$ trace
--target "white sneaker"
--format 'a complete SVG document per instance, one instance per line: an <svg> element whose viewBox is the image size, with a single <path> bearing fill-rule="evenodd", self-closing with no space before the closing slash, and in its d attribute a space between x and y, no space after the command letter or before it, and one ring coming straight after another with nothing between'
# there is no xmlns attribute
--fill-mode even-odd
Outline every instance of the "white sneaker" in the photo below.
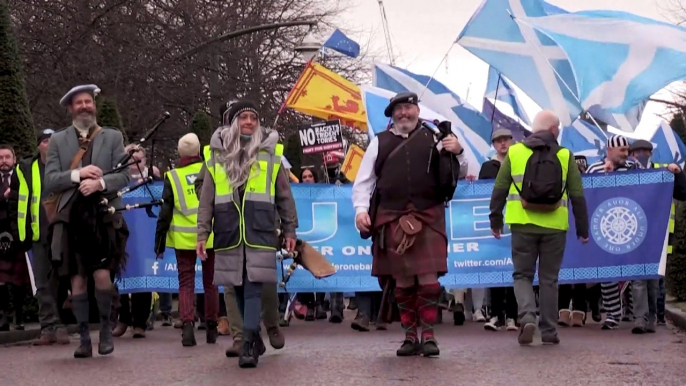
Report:
<svg viewBox="0 0 686 386"><path fill-rule="evenodd" d="M484 328L485 330L494 331L498 331L500 330L500 326L498 324L498 318L496 317L492 317L488 322L484 324Z"/></svg>
<svg viewBox="0 0 686 386"><path fill-rule="evenodd" d="M514 319L507 319L506 322L506 330L509 331L518 331L518 328Z"/></svg>
<svg viewBox="0 0 686 386"><path fill-rule="evenodd" d="M480 309L478 310L476 310L473 315L473 320L477 322L486 322L486 318L483 314L482 310Z"/></svg>

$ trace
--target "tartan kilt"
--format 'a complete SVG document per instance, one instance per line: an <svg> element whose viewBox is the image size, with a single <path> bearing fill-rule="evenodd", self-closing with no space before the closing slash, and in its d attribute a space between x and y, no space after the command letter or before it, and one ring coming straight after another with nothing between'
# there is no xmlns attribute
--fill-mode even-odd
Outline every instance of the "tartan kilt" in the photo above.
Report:
<svg viewBox="0 0 686 386"><path fill-rule="evenodd" d="M400 214L395 211L385 211L380 208L375 222L375 230L372 245L373 262L372 267L372 276L377 277L390 276L394 278L403 277L408 277L425 274L436 274L440 277L447 273L447 240L445 220L445 211L443 205L439 207L428 209L424 211L411 211ZM417 234L413 245L402 254L397 254L396 249L400 243L402 236L399 226L400 216L409 213L413 214L422 224L422 230ZM383 247L381 241L381 231L384 235Z"/></svg>
<svg viewBox="0 0 686 386"><path fill-rule="evenodd" d="M14 258L10 258L4 257L0 258L0 283L10 283L19 286L30 284L30 279L28 267L24 253L25 252L18 252Z"/></svg>

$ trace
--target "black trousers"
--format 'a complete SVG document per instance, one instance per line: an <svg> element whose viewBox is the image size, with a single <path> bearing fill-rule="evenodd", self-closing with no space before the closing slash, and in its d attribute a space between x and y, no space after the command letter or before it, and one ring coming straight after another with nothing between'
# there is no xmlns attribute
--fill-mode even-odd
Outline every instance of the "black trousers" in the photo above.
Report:
<svg viewBox="0 0 686 386"><path fill-rule="evenodd" d="M314 308L316 304L322 304L325 298L325 293L315 293L308 292L304 293L298 293L297 298L300 303L307 306L309 308Z"/></svg>
<svg viewBox="0 0 686 386"><path fill-rule="evenodd" d="M119 320L120 322L135 328L141 328L145 330L147 326L147 321L150 315L152 299L152 293L137 293L131 294L131 299L129 299L129 295L120 295L121 308L119 310Z"/></svg>
<svg viewBox="0 0 686 386"><path fill-rule="evenodd" d="M512 319L516 320L517 318L518 309L517 302L513 287L495 287L490 289L491 297L491 305L492 315L496 317L501 321L508 319Z"/></svg>
<svg viewBox="0 0 686 386"><path fill-rule="evenodd" d="M588 312L587 299L587 289L586 284L566 284L559 286L558 295L558 306L559 310L565 309L570 309L575 311ZM569 308L570 300L573 307Z"/></svg>

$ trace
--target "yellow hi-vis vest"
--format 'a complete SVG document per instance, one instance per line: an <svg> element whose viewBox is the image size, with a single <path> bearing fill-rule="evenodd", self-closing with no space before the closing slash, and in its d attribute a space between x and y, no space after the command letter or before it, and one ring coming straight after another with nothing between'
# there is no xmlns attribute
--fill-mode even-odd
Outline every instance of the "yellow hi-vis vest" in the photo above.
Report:
<svg viewBox="0 0 686 386"><path fill-rule="evenodd" d="M225 250L236 249L243 241L248 247L259 249L276 250L278 239L276 233L276 212L275 199L276 181L280 169L283 152L283 145L277 143L272 154L265 150L259 151L256 162L252 166L250 175L245 187L242 203L234 202L234 188L231 184L222 165L215 160L216 152L211 152L210 156L206 158L206 167L215 184L215 202L213 223L214 241L214 249L218 252Z"/></svg>
<svg viewBox="0 0 686 386"><path fill-rule="evenodd" d="M540 227L565 231L569 229L568 210L568 196L565 190L561 200L560 206L555 210L551 212L538 212L526 210L522 207L521 198L515 185L521 190L527 162L533 153L531 149L527 147L523 144L519 143L511 146L508 151L508 155L511 166L511 174L513 182L510 187L506 206L505 221L508 225L517 224L528 224L535 225ZM561 147L557 154L562 167L563 176L562 174L563 186L565 186L567 177L569 161L571 154L569 150Z"/></svg>
<svg viewBox="0 0 686 386"><path fill-rule="evenodd" d="M198 162L182 167L176 168L171 170L166 173L166 178L170 181L174 197L174 201L173 216L170 228L167 234L166 245L171 248L179 250L195 250L197 241L197 218L199 203L195 190L194 183L202 167L203 162ZM209 249L213 247L213 236L211 233L205 247Z"/></svg>
<svg viewBox="0 0 686 386"><path fill-rule="evenodd" d="M39 224L40 215L41 179L38 161L37 159L32 163L31 176L31 196L29 205L29 186L23 173L19 165L14 169L20 182L19 191L18 216L18 228L20 240L23 242L26 238L26 226L27 216L30 215L31 219L32 241L37 242L40 237L40 222Z"/></svg>
<svg viewBox="0 0 686 386"><path fill-rule="evenodd" d="M672 201L670 211L669 223L668 227L669 231L668 240L667 253L671 255L672 251L674 238L675 222L675 203L673 199ZM659 168L660 167L668 168L669 164L659 164Z"/></svg>

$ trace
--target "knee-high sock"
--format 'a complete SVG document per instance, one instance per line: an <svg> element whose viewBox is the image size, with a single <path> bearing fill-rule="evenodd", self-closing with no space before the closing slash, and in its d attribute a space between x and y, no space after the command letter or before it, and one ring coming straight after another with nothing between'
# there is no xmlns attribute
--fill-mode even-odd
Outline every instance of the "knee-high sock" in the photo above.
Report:
<svg viewBox="0 0 686 386"><path fill-rule="evenodd" d="M88 324L89 322L89 300L88 293L81 293L83 294L73 295L72 298L72 302L73 312L77 322L79 324L83 323Z"/></svg>
<svg viewBox="0 0 686 386"><path fill-rule="evenodd" d="M417 301L417 288L415 287L402 288L396 287L394 290L394 294L398 307L402 326L405 332L405 340L412 342L417 342L418 338L417 333L417 309L416 305Z"/></svg>
<svg viewBox="0 0 686 386"><path fill-rule="evenodd" d="M99 313L101 323L109 324L113 298L114 292L113 290L100 290L96 289L94 295L97 302Z"/></svg>
<svg viewBox="0 0 686 386"><path fill-rule="evenodd" d="M417 301L416 306L418 315L422 328L421 336L423 341L434 338L434 333L433 329L435 324L436 324L438 312L438 305L441 289L439 282L434 284L424 285L420 285L417 291Z"/></svg>

